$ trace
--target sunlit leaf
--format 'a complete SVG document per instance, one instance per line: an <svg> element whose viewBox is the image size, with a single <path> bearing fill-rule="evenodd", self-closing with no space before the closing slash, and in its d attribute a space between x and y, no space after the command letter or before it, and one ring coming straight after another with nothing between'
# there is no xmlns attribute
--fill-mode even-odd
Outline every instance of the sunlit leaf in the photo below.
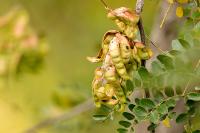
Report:
<svg viewBox="0 0 200 133"><path fill-rule="evenodd" d="M138 106L134 108L133 111L133 112L138 119L141 120L145 118L146 115L147 117L147 112L146 111L143 107L139 106Z"/></svg>
<svg viewBox="0 0 200 133"><path fill-rule="evenodd" d="M189 93L187 96L189 100L198 101L200 101L200 93L199 93L191 92L193 93Z"/></svg>
<svg viewBox="0 0 200 133"><path fill-rule="evenodd" d="M176 105L176 101L172 98L168 100L165 102L165 103L167 107L168 108L177 106Z"/></svg>
<svg viewBox="0 0 200 133"><path fill-rule="evenodd" d="M155 124L157 124L159 120L159 115L157 111L156 110L150 113L150 121Z"/></svg>
<svg viewBox="0 0 200 133"><path fill-rule="evenodd" d="M146 68L145 67L141 67L138 71L139 74L142 80L146 81L150 78L150 74Z"/></svg>
<svg viewBox="0 0 200 133"><path fill-rule="evenodd" d="M173 67L173 61L171 57L164 55L161 55L157 56L157 59L164 65L166 69L172 69Z"/></svg>
<svg viewBox="0 0 200 133"><path fill-rule="evenodd" d="M164 104L161 104L157 109L158 113L163 114L163 115L167 113L168 112L168 108L167 108L166 104L162 103Z"/></svg>

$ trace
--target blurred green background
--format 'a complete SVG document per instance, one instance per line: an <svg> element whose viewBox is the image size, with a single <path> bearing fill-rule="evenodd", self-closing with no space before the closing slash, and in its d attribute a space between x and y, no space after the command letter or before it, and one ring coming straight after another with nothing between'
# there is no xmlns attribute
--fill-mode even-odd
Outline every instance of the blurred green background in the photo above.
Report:
<svg viewBox="0 0 200 133"><path fill-rule="evenodd" d="M89 63L86 59L86 56L91 55L95 55L100 47L102 35L109 29L116 29L114 23L106 18L106 11L99 0L89 0L85 1L79 0L0 0L0 14L3 15L15 6L20 6L29 12L31 25L39 34L45 34L49 44L50 49L45 61L45 64L37 74L25 74L13 80L9 87L2 88L0 91L0 133L20 133L44 119L55 116L67 111L72 107L91 97L91 83L93 76L93 71L97 65ZM92 115L94 111L75 117L69 121L58 123L38 132L47 133L98 133L102 132L109 133L114 133L117 126L116 121L109 121L105 123L98 123L92 120ZM150 0L146 0L143 15L143 19L145 27L145 31L149 34L153 23L155 14L157 10L158 1ZM107 0L108 5L113 8L124 6L134 8L135 0Z"/></svg>

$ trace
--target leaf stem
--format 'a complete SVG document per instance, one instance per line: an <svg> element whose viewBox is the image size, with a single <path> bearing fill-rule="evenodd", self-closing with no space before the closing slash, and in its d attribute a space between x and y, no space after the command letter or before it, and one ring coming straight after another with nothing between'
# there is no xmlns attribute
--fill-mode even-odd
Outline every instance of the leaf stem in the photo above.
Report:
<svg viewBox="0 0 200 133"><path fill-rule="evenodd" d="M187 91L189 87L189 85L191 81L191 78L187 83L185 88L182 94L183 97ZM197 70L200 65L200 59L199 59L195 67L194 72Z"/></svg>
<svg viewBox="0 0 200 133"><path fill-rule="evenodd" d="M160 28L162 28L166 19L169 12L173 4L170 4L168 7L163 19L160 25Z"/></svg>

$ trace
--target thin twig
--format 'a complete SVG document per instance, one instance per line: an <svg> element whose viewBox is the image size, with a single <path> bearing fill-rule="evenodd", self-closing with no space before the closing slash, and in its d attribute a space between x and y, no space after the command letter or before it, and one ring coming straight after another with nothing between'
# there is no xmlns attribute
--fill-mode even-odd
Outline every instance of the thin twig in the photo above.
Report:
<svg viewBox="0 0 200 133"><path fill-rule="evenodd" d="M173 4L170 4L169 7L168 7L163 19L160 25L160 28L162 28L166 19L169 12Z"/></svg>
<svg viewBox="0 0 200 133"><path fill-rule="evenodd" d="M187 83L185 88L182 94L182 95L186 95L185 94L187 91L189 87L191 80L191 78ZM200 65L200 59L199 59L195 67L194 72L197 70Z"/></svg>
<svg viewBox="0 0 200 133"><path fill-rule="evenodd" d="M92 102L92 99L89 99L84 102L74 107L69 111L59 116L53 118L49 118L45 120L40 122L34 126L24 132L25 133L36 133L37 131L38 130L46 127L59 122L66 120L68 120L78 115L80 115L80 114L92 109L93 107L94 109L94 106Z"/></svg>
<svg viewBox="0 0 200 133"><path fill-rule="evenodd" d="M140 19L138 23L138 27L140 32L141 42L145 45L146 45L145 34L142 21L142 20L141 16Z"/></svg>
<svg viewBox="0 0 200 133"><path fill-rule="evenodd" d="M104 6L106 10L111 11L111 7L110 9L104 0L100 0L101 2Z"/></svg>
<svg viewBox="0 0 200 133"><path fill-rule="evenodd" d="M144 0L137 0L136 5L136 9L135 10L136 12L140 17L138 24L137 24L139 29L141 41L144 45L146 45L145 36L145 34L142 21L141 15L140 15L142 11L144 4ZM146 63L145 60L142 60L142 66L145 66Z"/></svg>
<svg viewBox="0 0 200 133"><path fill-rule="evenodd" d="M164 51L154 42L146 35L145 36L151 43L154 47L158 49L161 53L165 54L165 51Z"/></svg>

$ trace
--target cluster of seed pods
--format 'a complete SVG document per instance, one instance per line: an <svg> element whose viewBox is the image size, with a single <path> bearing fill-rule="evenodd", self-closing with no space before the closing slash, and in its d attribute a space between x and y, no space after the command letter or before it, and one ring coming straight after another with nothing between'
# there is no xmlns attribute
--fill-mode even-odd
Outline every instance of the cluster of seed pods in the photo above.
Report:
<svg viewBox="0 0 200 133"><path fill-rule="evenodd" d="M116 23L120 30L119 31L113 30L108 31L104 36L102 42L102 47L100 51L96 57L87 57L88 60L93 63L102 62L102 66L96 68L95 73L94 79L92 83L92 90L94 98L95 104L97 107L101 107L102 104L109 106L115 107L119 111L123 111L126 103L126 99L127 93L126 95L123 89L123 86L126 81L129 80L134 76L133 73L135 71L140 67L143 60L148 60L152 55L152 51L141 43L142 42L137 41L138 28L137 24L139 20L139 16L135 12L128 8L124 7L121 7L114 10L108 8L108 18L112 19Z"/></svg>

